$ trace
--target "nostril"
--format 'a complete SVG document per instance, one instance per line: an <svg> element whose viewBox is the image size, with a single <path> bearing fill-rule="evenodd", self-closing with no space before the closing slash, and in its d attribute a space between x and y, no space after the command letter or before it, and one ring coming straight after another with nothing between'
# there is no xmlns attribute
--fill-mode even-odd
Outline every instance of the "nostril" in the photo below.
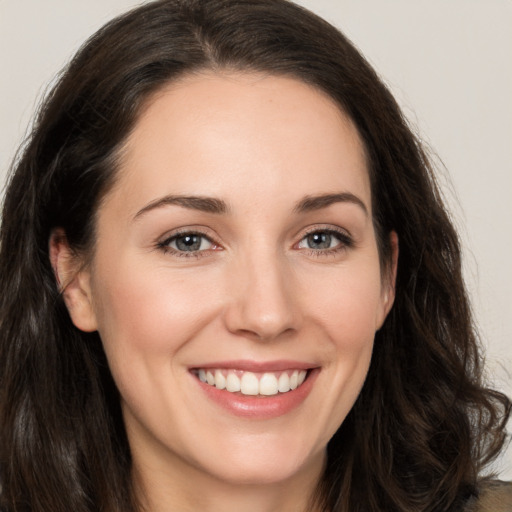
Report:
<svg viewBox="0 0 512 512"><path fill-rule="evenodd" d="M236 334L241 335L241 336L263 342L270 341L278 338L281 339L291 335L295 332L294 328L289 327L282 329L277 328L275 329L262 329L262 328L251 330L253 329L240 329L236 331Z"/></svg>

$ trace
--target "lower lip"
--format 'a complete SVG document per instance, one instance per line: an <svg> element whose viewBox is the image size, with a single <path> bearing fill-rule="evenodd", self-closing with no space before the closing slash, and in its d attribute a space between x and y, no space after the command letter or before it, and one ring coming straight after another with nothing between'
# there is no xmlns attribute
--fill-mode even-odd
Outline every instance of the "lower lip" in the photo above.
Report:
<svg viewBox="0 0 512 512"><path fill-rule="evenodd" d="M276 418L286 414L298 407L303 403L309 394L318 375L320 370L318 368L310 370L305 381L297 388L288 392L270 396L249 396L239 393L234 393L218 389L214 386L201 382L195 375L194 378L203 391L207 394L208 398L229 412L237 416L255 419L267 419Z"/></svg>

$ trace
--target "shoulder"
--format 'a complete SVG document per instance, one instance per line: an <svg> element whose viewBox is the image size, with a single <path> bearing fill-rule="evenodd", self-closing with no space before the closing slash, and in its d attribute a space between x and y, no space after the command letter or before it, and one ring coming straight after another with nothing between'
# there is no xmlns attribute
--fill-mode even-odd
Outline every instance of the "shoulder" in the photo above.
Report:
<svg viewBox="0 0 512 512"><path fill-rule="evenodd" d="M495 480L482 483L479 490L478 498L472 501L465 510L467 512L512 512L512 482L506 482Z"/></svg>

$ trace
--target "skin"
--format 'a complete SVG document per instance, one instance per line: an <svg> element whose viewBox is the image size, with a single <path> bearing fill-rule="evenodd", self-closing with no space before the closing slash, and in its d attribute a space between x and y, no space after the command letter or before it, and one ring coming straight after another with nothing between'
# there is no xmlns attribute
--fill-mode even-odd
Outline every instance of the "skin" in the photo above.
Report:
<svg viewBox="0 0 512 512"><path fill-rule="evenodd" d="M204 72L169 85L151 98L125 145L118 180L98 210L97 238L91 264L77 273L64 237L54 235L51 244L52 263L61 282L68 283L63 294L75 326L85 331L98 330L122 398L122 407L134 463L134 477L143 502L151 512L174 510L281 512L304 510L324 467L326 444L350 411L366 378L375 335L393 304L397 247L396 235L392 235L393 259L390 272L382 272L372 218L370 185L363 146L354 126L330 98L301 82L285 77ZM209 399L189 368L215 361L271 361L284 359L307 362L319 370L310 392L299 406L279 417L268 419L238 417ZM226 212L201 211L189 204L154 204L167 195L211 197L224 202ZM163 246L178 230L204 233L201 251L178 252L176 242ZM345 193L342 197L311 208L296 208L307 197ZM328 249L310 245L309 233L333 231Z"/></svg>

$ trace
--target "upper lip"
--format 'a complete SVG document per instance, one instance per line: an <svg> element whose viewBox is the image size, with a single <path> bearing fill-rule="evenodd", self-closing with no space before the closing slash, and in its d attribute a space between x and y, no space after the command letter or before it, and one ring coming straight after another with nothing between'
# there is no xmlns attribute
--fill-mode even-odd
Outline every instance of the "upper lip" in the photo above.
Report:
<svg viewBox="0 0 512 512"><path fill-rule="evenodd" d="M319 366L318 365L310 362L304 362L292 360L255 361L251 360L231 360L227 361L218 361L191 366L191 369L226 369L239 370L256 373L282 371L295 369L302 370L308 370Z"/></svg>

